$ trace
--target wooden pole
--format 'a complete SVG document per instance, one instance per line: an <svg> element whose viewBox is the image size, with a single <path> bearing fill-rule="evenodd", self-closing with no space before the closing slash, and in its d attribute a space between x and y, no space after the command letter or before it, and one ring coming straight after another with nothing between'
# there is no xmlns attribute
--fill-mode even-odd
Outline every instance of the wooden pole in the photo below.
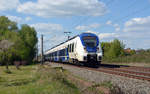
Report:
<svg viewBox="0 0 150 94"><path fill-rule="evenodd" d="M43 35L41 35L41 63L42 65L44 60L43 59Z"/></svg>

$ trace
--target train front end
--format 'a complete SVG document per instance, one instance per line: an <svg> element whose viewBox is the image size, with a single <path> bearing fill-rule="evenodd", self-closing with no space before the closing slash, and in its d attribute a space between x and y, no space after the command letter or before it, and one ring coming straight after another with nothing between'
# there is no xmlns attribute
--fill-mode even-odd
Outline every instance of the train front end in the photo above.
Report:
<svg viewBox="0 0 150 94"><path fill-rule="evenodd" d="M83 46L84 52L83 57L83 61L87 63L85 64L89 64L96 65L94 64L99 65L100 65L102 58L102 53L101 44L100 44L98 36L94 35L96 34L88 33L84 33L80 35L80 38Z"/></svg>

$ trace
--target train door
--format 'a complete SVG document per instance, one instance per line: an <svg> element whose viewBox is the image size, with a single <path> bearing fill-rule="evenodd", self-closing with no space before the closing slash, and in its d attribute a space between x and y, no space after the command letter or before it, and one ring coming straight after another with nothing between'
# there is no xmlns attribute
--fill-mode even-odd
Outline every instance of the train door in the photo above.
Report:
<svg viewBox="0 0 150 94"><path fill-rule="evenodd" d="M65 61L67 61L68 63L69 59L69 44L65 50Z"/></svg>

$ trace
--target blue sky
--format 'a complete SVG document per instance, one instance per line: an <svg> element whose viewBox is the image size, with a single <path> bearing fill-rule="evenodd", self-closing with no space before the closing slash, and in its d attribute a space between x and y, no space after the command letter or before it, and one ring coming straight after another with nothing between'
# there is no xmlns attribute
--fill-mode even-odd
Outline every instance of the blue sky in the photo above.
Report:
<svg viewBox="0 0 150 94"><path fill-rule="evenodd" d="M101 42L106 41L111 41L115 38L117 38L123 42L126 46L126 48L139 49L146 49L150 48L150 0L0 0L0 16L5 15L3 16L7 16L10 20L17 22L19 25L24 24L28 24L36 29L39 40L42 33L44 36L44 50L48 49L57 44L67 39L67 35L63 33L69 31L73 33L69 35L72 36L85 32L91 32L97 34L99 37ZM40 49L40 43L39 45L38 43L39 47Z"/></svg>

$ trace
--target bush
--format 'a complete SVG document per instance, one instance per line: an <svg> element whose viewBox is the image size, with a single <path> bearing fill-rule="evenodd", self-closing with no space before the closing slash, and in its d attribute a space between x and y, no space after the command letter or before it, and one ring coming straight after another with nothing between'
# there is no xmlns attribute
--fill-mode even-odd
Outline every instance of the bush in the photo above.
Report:
<svg viewBox="0 0 150 94"><path fill-rule="evenodd" d="M18 28L17 23L10 20L6 17L4 16L0 16L0 60L1 64L5 64L6 66L6 62L13 64L13 61L22 61L32 62L33 58L34 58L37 51L36 45L38 41L36 32L34 28L27 25L25 24L20 26L22 27Z"/></svg>
<svg viewBox="0 0 150 94"><path fill-rule="evenodd" d="M115 39L115 40L109 43L108 42L104 42L102 43L102 47L104 51L103 50L104 54L104 58L108 59L112 59L117 57L120 56L124 56L125 55L124 50L124 46L125 48L124 44L117 39Z"/></svg>
<svg viewBox="0 0 150 94"><path fill-rule="evenodd" d="M149 59L150 55L150 49L146 50L142 49L135 51L137 50L132 50L129 48L125 50L124 47L125 49L125 45L117 39L116 39L111 42L102 42L102 46L104 54L103 61L104 62L128 62L126 63L131 62L136 62L149 63L150 61L150 57Z"/></svg>

